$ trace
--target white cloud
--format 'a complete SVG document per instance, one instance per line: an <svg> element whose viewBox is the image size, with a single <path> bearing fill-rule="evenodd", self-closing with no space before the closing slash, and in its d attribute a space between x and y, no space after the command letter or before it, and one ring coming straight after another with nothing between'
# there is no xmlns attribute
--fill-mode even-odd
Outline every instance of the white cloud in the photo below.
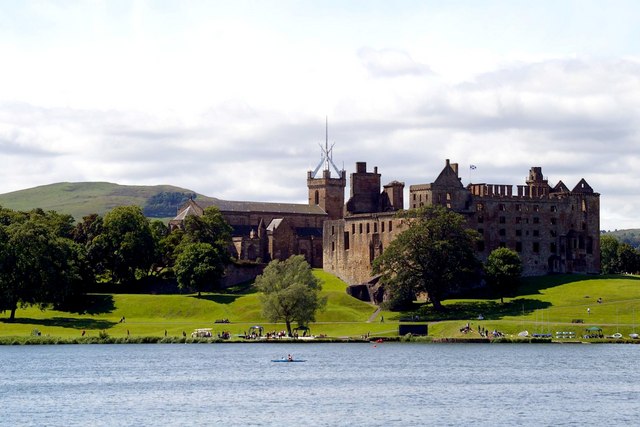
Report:
<svg viewBox="0 0 640 427"><path fill-rule="evenodd" d="M378 50L366 47L359 49L358 54L364 66L373 77L396 77L408 75L428 75L432 73L430 69L425 65L416 62L404 51L393 49L382 49Z"/></svg>
<svg viewBox="0 0 640 427"><path fill-rule="evenodd" d="M17 4L0 12L0 55L6 65L0 68L0 153L3 163L0 193L58 181L109 181L124 184L176 184L218 198L306 202L306 173L318 163L318 143L324 143L324 116L329 115L329 140L336 143L333 160L351 172L357 160L379 167L384 182L400 180L408 185L433 181L447 158L459 163L463 180L521 185L531 166L540 166L554 185L560 179L571 188L583 177L602 195L602 228L640 227L635 187L640 175L635 166L640 160L640 52L633 36L640 35L635 3L617 3L604 9L596 2L506 6L500 2L455 4L367 2L367 7L330 2L311 4L238 1L233 3L129 2L80 3L52 2ZM471 175L468 164L479 166Z"/></svg>

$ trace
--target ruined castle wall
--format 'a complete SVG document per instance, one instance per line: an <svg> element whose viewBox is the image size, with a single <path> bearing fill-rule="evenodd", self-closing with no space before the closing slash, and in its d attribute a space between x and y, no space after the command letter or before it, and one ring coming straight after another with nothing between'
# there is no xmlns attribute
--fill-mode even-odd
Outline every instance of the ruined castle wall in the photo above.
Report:
<svg viewBox="0 0 640 427"><path fill-rule="evenodd" d="M510 185L478 185L473 188L439 188L429 184L410 187L411 208L435 204L446 206L465 216L469 228L477 230L481 237L476 248L477 257L484 262L492 251L499 247L507 247L517 252L523 261L523 274L528 276L552 273L591 273L596 274L600 272L600 247L599 194L591 192L551 192L543 186L519 186L516 192ZM357 215L338 221L325 222L323 268L351 284L363 283L371 277L371 267L373 260L401 230L400 221L379 213ZM380 226L382 218L393 225L393 231L381 230ZM377 222L378 232L373 228Z"/></svg>
<svg viewBox="0 0 640 427"><path fill-rule="evenodd" d="M471 205L471 194L467 189L451 187L440 187L430 184L423 184L421 185L414 185L410 186L410 191L409 195L410 203L410 208L414 209L426 206L431 206L436 205L446 207L458 211L465 211L469 209Z"/></svg>
<svg viewBox="0 0 640 427"><path fill-rule="evenodd" d="M563 193L539 198L486 195L473 197L472 213L466 215L469 227L478 231L481 236L477 249L477 255L482 261L486 260L491 251L499 247L505 247L515 250L523 261L523 275L540 275L552 272L562 273L566 272L595 273L600 272L599 241L599 195Z"/></svg>
<svg viewBox="0 0 640 427"><path fill-rule="evenodd" d="M380 213L369 215L358 215L339 220L325 222L323 230L323 270L336 275L349 284L363 283L370 279L372 274L371 269L372 262L397 235L403 228L402 220L395 218L393 213L384 214Z"/></svg>
<svg viewBox="0 0 640 427"><path fill-rule="evenodd" d="M378 211L380 204L381 182L381 176L377 171L377 167L375 167L373 172L366 172L366 162L358 162L356 165L356 172L351 174L350 179L350 197L346 205L346 210L348 214L354 214L374 212Z"/></svg>

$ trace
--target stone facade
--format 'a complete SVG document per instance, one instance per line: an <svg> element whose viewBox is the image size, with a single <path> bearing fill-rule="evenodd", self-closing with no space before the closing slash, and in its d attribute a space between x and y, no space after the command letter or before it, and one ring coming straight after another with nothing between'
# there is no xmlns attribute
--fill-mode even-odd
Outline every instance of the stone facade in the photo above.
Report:
<svg viewBox="0 0 640 427"><path fill-rule="evenodd" d="M326 221L323 230L323 266L324 270L335 274L349 284L357 284L370 280L372 262L403 228L400 220L395 218L395 213L403 208L404 183L395 181L385 186L381 193L381 176L375 167L373 172L367 172L365 162L357 162L355 173L351 174L350 185L350 197L346 204L344 218L339 220Z"/></svg>
<svg viewBox="0 0 640 427"><path fill-rule="evenodd" d="M313 178L311 171L307 176L307 182L309 193L309 204L297 204L257 202L227 201L223 200L205 201L189 200L178 209L177 216L169 222L171 228L181 228L185 218L190 215L203 215L205 207L216 206L232 228L232 245L230 249L232 256L240 260L267 262L274 259L284 260L293 255L303 255L312 267L320 268L323 264L322 229L324 221L333 218L341 218L344 204L345 172L341 171L337 178L333 178L329 170L324 170L321 178Z"/></svg>
<svg viewBox="0 0 640 427"><path fill-rule="evenodd" d="M484 262L491 251L499 247L507 247L517 251L523 262L523 275L541 275L549 273L600 273L599 222L599 196L583 178L571 191L561 180L552 188L544 178L541 167L532 167L524 185L518 185L515 192L512 185L472 184L464 187L458 175L458 165L447 160L444 168L433 183L409 186L410 209L430 205L441 205L464 215L470 228L477 230L481 237L475 252ZM362 175L368 185L355 187L352 180L351 209L348 201L344 219L325 221L323 233L323 268L351 284L363 283L370 279L372 262L402 229L403 224L394 217L393 211L403 208L400 201L387 210L371 201L375 179L380 180L376 169L373 174ZM386 186L382 194L395 191L401 187ZM362 212L368 200L370 212ZM364 188L364 197L358 194Z"/></svg>
<svg viewBox="0 0 640 427"><path fill-rule="evenodd" d="M307 173L308 204L224 201L202 202L191 200L184 204L170 223L170 227L180 227L187 215L201 215L208 205L216 205L233 230L233 244L230 250L236 259L267 262L273 259L285 259L292 255L302 254L313 267L321 267L352 285L370 282L372 262L406 226L394 214L404 208L404 183L395 181L382 186L377 167L368 172L366 162L357 162L355 172L351 174L349 199L345 202L346 172L340 170L334 178L327 166L317 179L314 172ZM596 273L600 272L599 221L599 196L583 178L571 191L561 180L553 188L544 177L540 167L532 167L523 185L473 183L464 187L458 173L458 165L447 160L444 168L432 183L411 185L409 189L409 209L430 205L441 205L462 214L470 228L477 230L482 237L476 249L478 257L484 261L493 249L503 246L515 250L522 258L525 275L540 275L550 273Z"/></svg>

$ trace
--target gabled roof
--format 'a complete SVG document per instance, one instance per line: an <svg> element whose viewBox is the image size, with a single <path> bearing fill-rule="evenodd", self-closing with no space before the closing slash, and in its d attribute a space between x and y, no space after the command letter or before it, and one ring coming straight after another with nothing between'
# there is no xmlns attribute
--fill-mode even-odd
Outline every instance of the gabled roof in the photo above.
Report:
<svg viewBox="0 0 640 427"><path fill-rule="evenodd" d="M578 193L592 193L594 192L591 186L587 183L585 179L583 177L574 188L571 192Z"/></svg>
<svg viewBox="0 0 640 427"><path fill-rule="evenodd" d="M453 168L447 158L446 163L444 168L436 179L432 184L432 186L464 188L457 173Z"/></svg>
<svg viewBox="0 0 640 427"><path fill-rule="evenodd" d="M568 194L569 190L568 187L560 180L553 189L552 192L567 192Z"/></svg>
<svg viewBox="0 0 640 427"><path fill-rule="evenodd" d="M192 207L194 206L188 205L186 209L182 210L174 219L175 220L185 220L186 217L190 215L198 215L197 211Z"/></svg>
<svg viewBox="0 0 640 427"><path fill-rule="evenodd" d="M274 218L269 224L266 229L268 230L266 231L273 231L279 227L283 220L283 218Z"/></svg>

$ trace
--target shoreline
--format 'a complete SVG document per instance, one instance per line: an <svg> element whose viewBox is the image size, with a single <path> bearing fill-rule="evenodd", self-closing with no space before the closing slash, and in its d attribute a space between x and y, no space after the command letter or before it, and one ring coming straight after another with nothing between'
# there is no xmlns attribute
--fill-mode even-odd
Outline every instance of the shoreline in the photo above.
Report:
<svg viewBox="0 0 640 427"><path fill-rule="evenodd" d="M91 337L67 338L48 336L6 336L0 338L0 346L29 345L68 345L123 344L267 344L315 344L338 343L346 344L353 343L383 344L391 342L398 343L447 344L640 344L640 340L624 339L568 340L556 340L543 338L517 339L503 337L494 339L482 338L437 338L428 336L412 337L370 337L366 339L354 338L322 338L309 340L289 339L247 340L225 340L214 338L194 338L143 336L139 337Z"/></svg>

